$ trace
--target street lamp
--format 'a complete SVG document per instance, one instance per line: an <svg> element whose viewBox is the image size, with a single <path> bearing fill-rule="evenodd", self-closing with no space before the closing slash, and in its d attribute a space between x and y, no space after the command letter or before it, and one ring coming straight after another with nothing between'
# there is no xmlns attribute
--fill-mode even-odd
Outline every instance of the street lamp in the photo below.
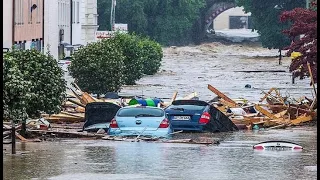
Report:
<svg viewBox="0 0 320 180"><path fill-rule="evenodd" d="M116 0L111 0L111 8L110 21L111 31L115 30L114 29L115 19L115 12Z"/></svg>
<svg viewBox="0 0 320 180"><path fill-rule="evenodd" d="M278 4L274 6L274 9L281 10L285 7L283 7L283 2L281 5L280 2L278 6ZM280 52L279 59L279 65L281 65L282 56L281 52L281 48L279 48L279 54ZM281 28L283 31L283 24L281 24Z"/></svg>

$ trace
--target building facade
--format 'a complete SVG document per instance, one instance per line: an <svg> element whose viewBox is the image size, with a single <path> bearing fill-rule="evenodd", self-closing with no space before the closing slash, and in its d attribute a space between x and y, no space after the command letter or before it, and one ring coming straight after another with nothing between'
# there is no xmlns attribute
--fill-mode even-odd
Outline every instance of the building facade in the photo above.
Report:
<svg viewBox="0 0 320 180"><path fill-rule="evenodd" d="M13 30L13 43L16 48L27 49L35 48L41 51L43 42L43 0L13 0L13 17L14 15L13 21L14 25Z"/></svg>
<svg viewBox="0 0 320 180"><path fill-rule="evenodd" d="M83 22L82 27L82 36L81 34L83 44L86 45L87 43L96 42L96 38L95 35L98 28L98 23L97 4L97 0L80 0L82 1L84 6L83 7L81 13L84 14L82 22Z"/></svg>
<svg viewBox="0 0 320 180"><path fill-rule="evenodd" d="M84 18L84 14L82 13L81 12L84 7L83 7L84 5L82 1L83 0L72 0L72 26L71 31L72 29L71 40L71 44L74 45L82 45L84 44L81 37L82 25L82 21Z"/></svg>
<svg viewBox="0 0 320 180"><path fill-rule="evenodd" d="M13 0L5 0L7 1L3 1L3 48L11 48L13 44Z"/></svg>
<svg viewBox="0 0 320 180"><path fill-rule="evenodd" d="M236 7L225 11L218 16L213 20L213 28L214 30L233 29L250 29L252 28L251 19L251 13L246 13L243 11L243 7Z"/></svg>
<svg viewBox="0 0 320 180"><path fill-rule="evenodd" d="M59 19L58 12L58 1L52 0L45 0L44 7L44 33L44 51L45 53L49 51L52 56L56 59L58 59L59 36L58 17Z"/></svg>

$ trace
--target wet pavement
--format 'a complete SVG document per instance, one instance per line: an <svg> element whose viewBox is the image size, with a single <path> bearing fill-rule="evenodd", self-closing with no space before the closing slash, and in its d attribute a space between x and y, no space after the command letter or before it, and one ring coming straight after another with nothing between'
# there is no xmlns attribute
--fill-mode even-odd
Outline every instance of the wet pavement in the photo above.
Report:
<svg viewBox="0 0 320 180"><path fill-rule="evenodd" d="M299 128L289 128L285 130L251 131L242 131L231 133L207 134L179 134L175 138L205 137L220 140L220 145L202 145L159 143L153 142L122 142L102 140L87 140L73 139L54 142L28 143L17 143L17 149L18 151L16 155L11 155L10 145L5 145L4 166L4 179L12 180L24 179L81 180L94 179L98 180L107 179L117 180L136 179L178 179L194 179L198 180L207 179L227 180L232 179L272 179L276 180L303 179L316 179L317 175L316 165L317 165L316 127L303 127ZM252 145L267 140L285 140L298 143L305 148L301 151L263 151L253 150Z"/></svg>
<svg viewBox="0 0 320 180"><path fill-rule="evenodd" d="M11 155L10 145L4 145L4 179L12 180L29 179L76 179L80 180L91 179L111 179L115 180L130 179L215 179L223 180L228 179L316 179L317 175L316 169L317 161L317 127L300 127L283 130L253 131L243 131L231 133L201 134L176 134L174 138L196 138L207 137L219 140L221 144L212 146L145 142L115 142L103 140L88 140L72 139L52 142L46 141L38 143L17 143L17 155ZM262 97L261 90L267 91L272 87L280 88L280 94L298 98L304 95L312 97L308 79L302 80L297 79L295 84L291 84L291 75L288 71L290 59L286 58L282 61L282 65L278 65L278 59L269 57L278 55L277 50L270 50L258 47L239 45L224 45L217 43L211 43L193 47L164 48L165 54L160 72L153 76L147 76L138 81L136 86L125 86L120 92L131 94L142 94L149 97L171 98L174 91L179 91L178 96L182 97L196 90L201 100L210 100L216 96L206 88L209 83L232 98L245 98L256 103ZM298 143L305 148L301 152L283 151L256 151L251 148L254 144L269 140L284 140ZM283 70L287 72L274 72L252 73L234 72L244 70ZM250 84L253 88L245 88L245 84ZM69 83L72 79L66 76Z"/></svg>

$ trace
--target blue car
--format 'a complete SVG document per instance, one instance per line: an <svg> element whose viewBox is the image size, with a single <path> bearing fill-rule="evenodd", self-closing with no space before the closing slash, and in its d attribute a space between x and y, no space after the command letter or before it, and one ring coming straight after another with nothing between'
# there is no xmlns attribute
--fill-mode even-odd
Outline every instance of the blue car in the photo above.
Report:
<svg viewBox="0 0 320 180"><path fill-rule="evenodd" d="M174 131L178 131L182 130L184 131L207 132L222 132L238 130L237 126L224 114L214 107L204 101L198 100L177 100L172 102L172 104L164 109L167 115L174 130Z"/></svg>
<svg viewBox="0 0 320 180"><path fill-rule="evenodd" d="M111 120L108 132L109 135L122 136L144 136L151 137L166 138L170 137L170 136L173 131L172 127L163 109L157 107L139 106L134 107L132 106L127 106L119 109L114 118Z"/></svg>

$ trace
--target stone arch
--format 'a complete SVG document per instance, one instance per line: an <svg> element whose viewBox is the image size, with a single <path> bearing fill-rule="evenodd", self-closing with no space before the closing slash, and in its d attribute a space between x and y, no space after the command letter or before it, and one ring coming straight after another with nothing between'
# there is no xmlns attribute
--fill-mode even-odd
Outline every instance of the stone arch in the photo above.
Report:
<svg viewBox="0 0 320 180"><path fill-rule="evenodd" d="M236 7L236 4L231 2L219 2L221 3L216 3L211 6L208 10L205 17L205 30L207 31L210 26L213 22L214 19L219 15L225 11L232 8Z"/></svg>

